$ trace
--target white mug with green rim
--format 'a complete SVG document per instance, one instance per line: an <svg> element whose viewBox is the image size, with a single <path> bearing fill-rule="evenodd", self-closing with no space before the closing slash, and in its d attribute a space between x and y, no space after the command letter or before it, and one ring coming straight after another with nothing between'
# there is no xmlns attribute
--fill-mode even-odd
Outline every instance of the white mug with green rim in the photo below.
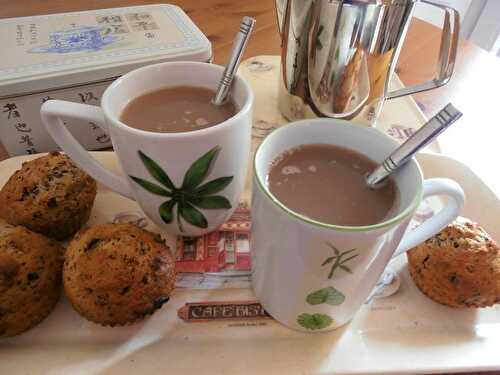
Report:
<svg viewBox="0 0 500 375"><path fill-rule="evenodd" d="M457 217L464 204L464 192L456 182L446 179L434 179L424 180L417 161L412 160L394 174L395 181L399 191L399 211L386 221L374 225L359 227L336 226L315 221L287 208L270 192L266 180L272 161L285 151L302 144L326 144L339 145L353 149L378 162L382 161L397 145L394 140L374 129L358 126L342 120L326 119L300 121L277 129L268 136L257 149L254 160L254 178L252 204L252 222L251 245L253 253L252 264L252 280L254 291L265 309L276 319L290 328L308 332L332 330L350 321L368 296L391 258L401 254L432 236ZM422 199L434 195L443 195L448 197L447 203L441 211L418 227L405 233L412 218Z"/></svg>
<svg viewBox="0 0 500 375"><path fill-rule="evenodd" d="M180 86L198 86L215 90L222 75L223 68L214 64L191 62L168 62L143 67L126 74L112 83L103 94L100 107L57 100L51 100L44 103L41 109L42 120L52 138L79 166L104 185L125 196L136 200L147 215L160 227L171 233L188 236L198 236L215 229L227 220L237 206L244 185L250 152L253 94L247 83L237 75L233 82L231 97L239 110L234 116L219 124L208 128L178 133L156 133L129 127L120 120L121 112L131 100L145 93L167 87ZM111 138L115 152L125 176L121 177L105 169L81 146L64 125L63 119L80 119L101 127Z"/></svg>

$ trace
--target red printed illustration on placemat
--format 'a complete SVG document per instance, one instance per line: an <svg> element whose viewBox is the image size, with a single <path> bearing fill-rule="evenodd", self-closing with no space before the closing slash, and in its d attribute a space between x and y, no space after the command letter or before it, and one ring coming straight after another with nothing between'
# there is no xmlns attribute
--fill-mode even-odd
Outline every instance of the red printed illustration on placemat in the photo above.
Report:
<svg viewBox="0 0 500 375"><path fill-rule="evenodd" d="M206 272L221 272L231 270L249 270L251 266L250 244L249 241L251 224L249 208L245 205L240 205L226 223L223 224L218 230L197 238L189 237L178 237L176 247L176 268L177 272L203 273Z"/></svg>

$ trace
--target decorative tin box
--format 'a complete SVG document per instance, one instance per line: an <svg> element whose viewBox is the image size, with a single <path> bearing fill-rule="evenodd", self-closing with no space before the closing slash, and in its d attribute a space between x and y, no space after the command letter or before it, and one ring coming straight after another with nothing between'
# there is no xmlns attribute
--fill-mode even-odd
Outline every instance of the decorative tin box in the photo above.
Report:
<svg viewBox="0 0 500 375"><path fill-rule="evenodd" d="M103 92L110 82L125 73L141 66L159 62L179 60L198 61L211 61L211 43L179 7L171 5L147 5L141 6L7 19L0 20L0 138L10 155L49 151L57 148L41 123L39 112L42 102L51 99L61 99L97 105ZM111 146L110 140L97 125L72 121L68 128L87 149L97 149Z"/></svg>

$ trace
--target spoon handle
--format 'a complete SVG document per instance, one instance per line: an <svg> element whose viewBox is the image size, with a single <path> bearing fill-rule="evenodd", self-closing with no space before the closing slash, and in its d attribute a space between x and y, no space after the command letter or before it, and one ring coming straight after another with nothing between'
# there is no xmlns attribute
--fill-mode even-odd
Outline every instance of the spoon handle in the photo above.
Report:
<svg viewBox="0 0 500 375"><path fill-rule="evenodd" d="M214 98L213 98L212 102L217 105L223 104L229 92L231 84L240 62L251 32L256 22L254 18L244 16L240 25L240 29L234 40L229 61L225 68Z"/></svg>
<svg viewBox="0 0 500 375"><path fill-rule="evenodd" d="M412 158L414 154L434 140L441 133L462 116L462 113L455 108L450 102L406 141L402 144L394 151L371 173L365 178L368 185L373 186L385 179L391 173Z"/></svg>

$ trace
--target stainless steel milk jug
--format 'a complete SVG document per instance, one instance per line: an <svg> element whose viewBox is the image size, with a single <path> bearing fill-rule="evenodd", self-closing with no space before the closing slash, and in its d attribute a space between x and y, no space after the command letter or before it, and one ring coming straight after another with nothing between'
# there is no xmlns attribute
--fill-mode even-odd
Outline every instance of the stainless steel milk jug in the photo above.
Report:
<svg viewBox="0 0 500 375"><path fill-rule="evenodd" d="M373 126L385 100L436 88L447 83L452 75L456 55L459 31L459 13L454 9L424 0L420 2L439 7L444 14L444 19L438 65L436 76L430 81L389 92L389 85L410 21L413 9L418 0L276 0L276 6L282 53L279 107L284 116L291 120L315 116L345 119Z"/></svg>

